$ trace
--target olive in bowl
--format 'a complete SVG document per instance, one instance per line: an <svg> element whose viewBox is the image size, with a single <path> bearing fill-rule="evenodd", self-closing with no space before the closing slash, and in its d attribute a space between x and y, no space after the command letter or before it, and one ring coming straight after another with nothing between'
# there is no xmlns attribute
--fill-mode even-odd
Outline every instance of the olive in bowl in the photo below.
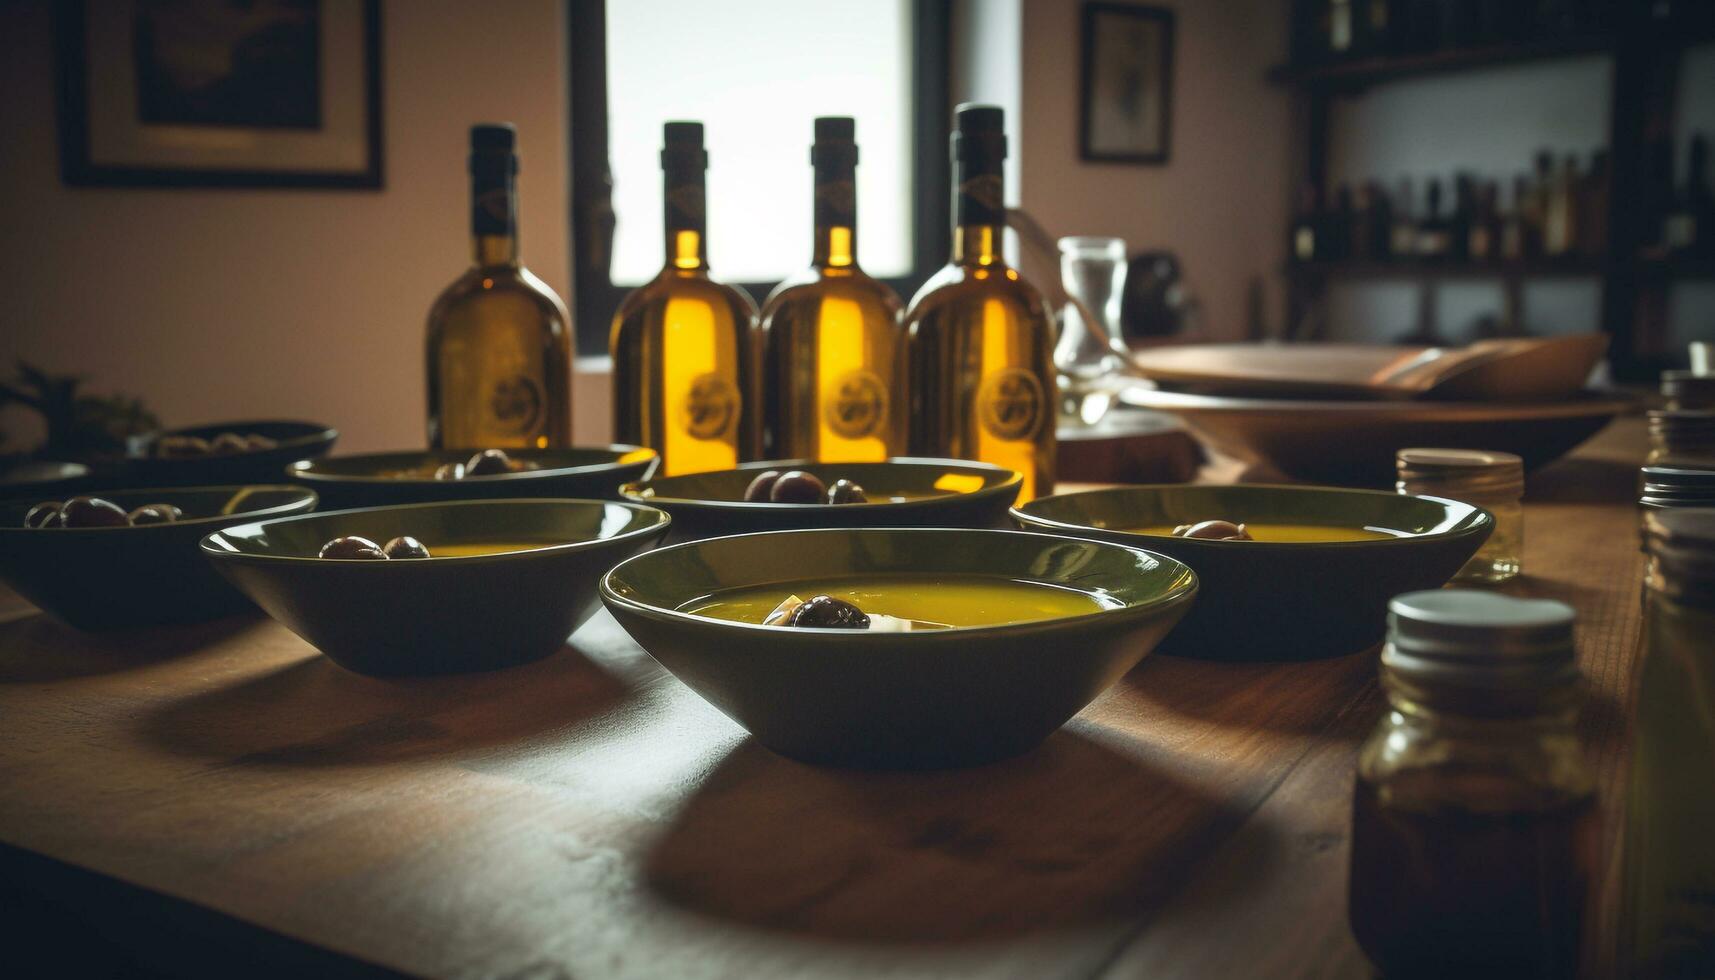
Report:
<svg viewBox="0 0 1715 980"><path fill-rule="evenodd" d="M297 486L260 485L103 491L98 498L76 498L68 502L27 499L0 503L0 577L21 595L56 618L82 630L98 630L209 620L251 608L250 603L212 570L197 548L201 537L227 524L266 517L308 513L317 506L316 493ZM63 522L69 508L72 523Z"/></svg>
<svg viewBox="0 0 1715 980"><path fill-rule="evenodd" d="M169 430L132 440L130 455L119 464L120 478L132 486L200 486L280 482L288 464L328 453L338 439L338 431L321 423L290 420L240 420Z"/></svg>
<svg viewBox="0 0 1715 980"><path fill-rule="evenodd" d="M659 457L653 450L628 444L550 449L423 450L342 456L300 461L289 468L291 478L318 491L327 509L383 506L437 501L527 498L616 498L616 488L626 481L644 479L656 469Z"/></svg>
<svg viewBox="0 0 1715 980"><path fill-rule="evenodd" d="M201 549L216 569L272 616L341 666L373 676L409 676L482 671L527 663L553 654L598 607L598 580L614 564L653 546L668 529L668 515L649 507L593 500L522 499L444 502L355 509L225 527L204 539ZM419 547L430 557L406 555Z"/></svg>

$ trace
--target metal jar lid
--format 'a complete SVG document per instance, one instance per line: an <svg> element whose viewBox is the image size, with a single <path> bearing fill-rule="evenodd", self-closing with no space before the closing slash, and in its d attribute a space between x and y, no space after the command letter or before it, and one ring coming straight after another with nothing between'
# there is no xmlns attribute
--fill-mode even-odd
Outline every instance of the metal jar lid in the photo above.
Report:
<svg viewBox="0 0 1715 980"><path fill-rule="evenodd" d="M1381 656L1384 669L1416 685L1523 691L1561 686L1578 680L1573 640L1574 610L1555 600L1515 598L1486 591L1444 589L1413 592L1398 596L1389 602L1389 637Z"/></svg>
<svg viewBox="0 0 1715 980"><path fill-rule="evenodd" d="M1640 469L1640 505L1659 507L1686 507L1715 506L1715 468L1666 465L1648 465Z"/></svg>
<svg viewBox="0 0 1715 980"><path fill-rule="evenodd" d="M1396 468L1400 482L1408 489L1431 489L1444 495L1473 494L1522 496L1524 484L1523 462L1518 455L1503 452L1444 448L1404 448L1396 452Z"/></svg>
<svg viewBox="0 0 1715 980"><path fill-rule="evenodd" d="M1682 409L1715 409L1715 374L1700 374L1684 370L1671 370L1662 372L1660 390L1662 395Z"/></svg>

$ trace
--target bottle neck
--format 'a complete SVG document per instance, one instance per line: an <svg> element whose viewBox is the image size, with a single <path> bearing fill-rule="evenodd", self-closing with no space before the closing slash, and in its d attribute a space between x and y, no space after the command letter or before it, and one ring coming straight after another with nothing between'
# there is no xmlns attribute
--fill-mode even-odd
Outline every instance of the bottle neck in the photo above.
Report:
<svg viewBox="0 0 1715 980"><path fill-rule="evenodd" d="M665 254L667 268L683 271L706 271L708 267L706 248L705 183L702 168L667 168L664 173Z"/></svg>
<svg viewBox="0 0 1715 980"><path fill-rule="evenodd" d="M849 164L839 165L818 165L816 169L813 208L815 228L812 264L819 269L847 269L856 267L856 213L854 168Z"/></svg>
<svg viewBox="0 0 1715 980"><path fill-rule="evenodd" d="M472 224L473 254L476 265L484 268L506 266L515 267L519 265L519 247L516 220L516 189L514 176L497 166L474 168L472 184ZM507 170L512 165L508 157Z"/></svg>
<svg viewBox="0 0 1715 980"><path fill-rule="evenodd" d="M957 265L982 266L1003 263L1002 249L1006 224L1001 158L987 159L974 155L957 161L953 208L954 228L951 259Z"/></svg>

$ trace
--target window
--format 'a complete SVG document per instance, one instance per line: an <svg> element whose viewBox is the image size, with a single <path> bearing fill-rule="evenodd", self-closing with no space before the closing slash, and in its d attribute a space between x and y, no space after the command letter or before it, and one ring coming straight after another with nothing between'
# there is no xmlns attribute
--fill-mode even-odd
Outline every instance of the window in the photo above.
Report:
<svg viewBox="0 0 1715 980"><path fill-rule="evenodd" d="M572 0L571 30L574 193L574 273L579 351L604 354L612 312L625 291L653 277L663 262L660 148L662 123L673 118L702 121L710 156L708 203L711 265L717 278L747 287L759 302L776 282L808 264L811 245L811 175L808 154L814 116L853 115L862 152L859 170L860 255L865 269L908 296L945 257L948 0L870 0L806 4L798 0L747 0L742 4L710 4L703 0Z"/></svg>

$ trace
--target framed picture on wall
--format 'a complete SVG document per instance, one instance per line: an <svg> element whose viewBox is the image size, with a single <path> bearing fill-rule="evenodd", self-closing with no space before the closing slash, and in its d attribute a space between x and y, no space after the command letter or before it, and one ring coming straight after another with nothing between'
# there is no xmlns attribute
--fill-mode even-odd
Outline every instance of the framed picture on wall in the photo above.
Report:
<svg viewBox="0 0 1715 980"><path fill-rule="evenodd" d="M1080 97L1080 153L1085 161L1163 164L1169 159L1172 91L1172 62L1175 17L1170 9L1115 3L1085 2L1082 12L1082 53Z"/></svg>
<svg viewBox="0 0 1715 980"><path fill-rule="evenodd" d="M178 187L380 188L382 171L379 0L66 0L56 5L58 113L62 178L67 184L87 186Z"/></svg>

